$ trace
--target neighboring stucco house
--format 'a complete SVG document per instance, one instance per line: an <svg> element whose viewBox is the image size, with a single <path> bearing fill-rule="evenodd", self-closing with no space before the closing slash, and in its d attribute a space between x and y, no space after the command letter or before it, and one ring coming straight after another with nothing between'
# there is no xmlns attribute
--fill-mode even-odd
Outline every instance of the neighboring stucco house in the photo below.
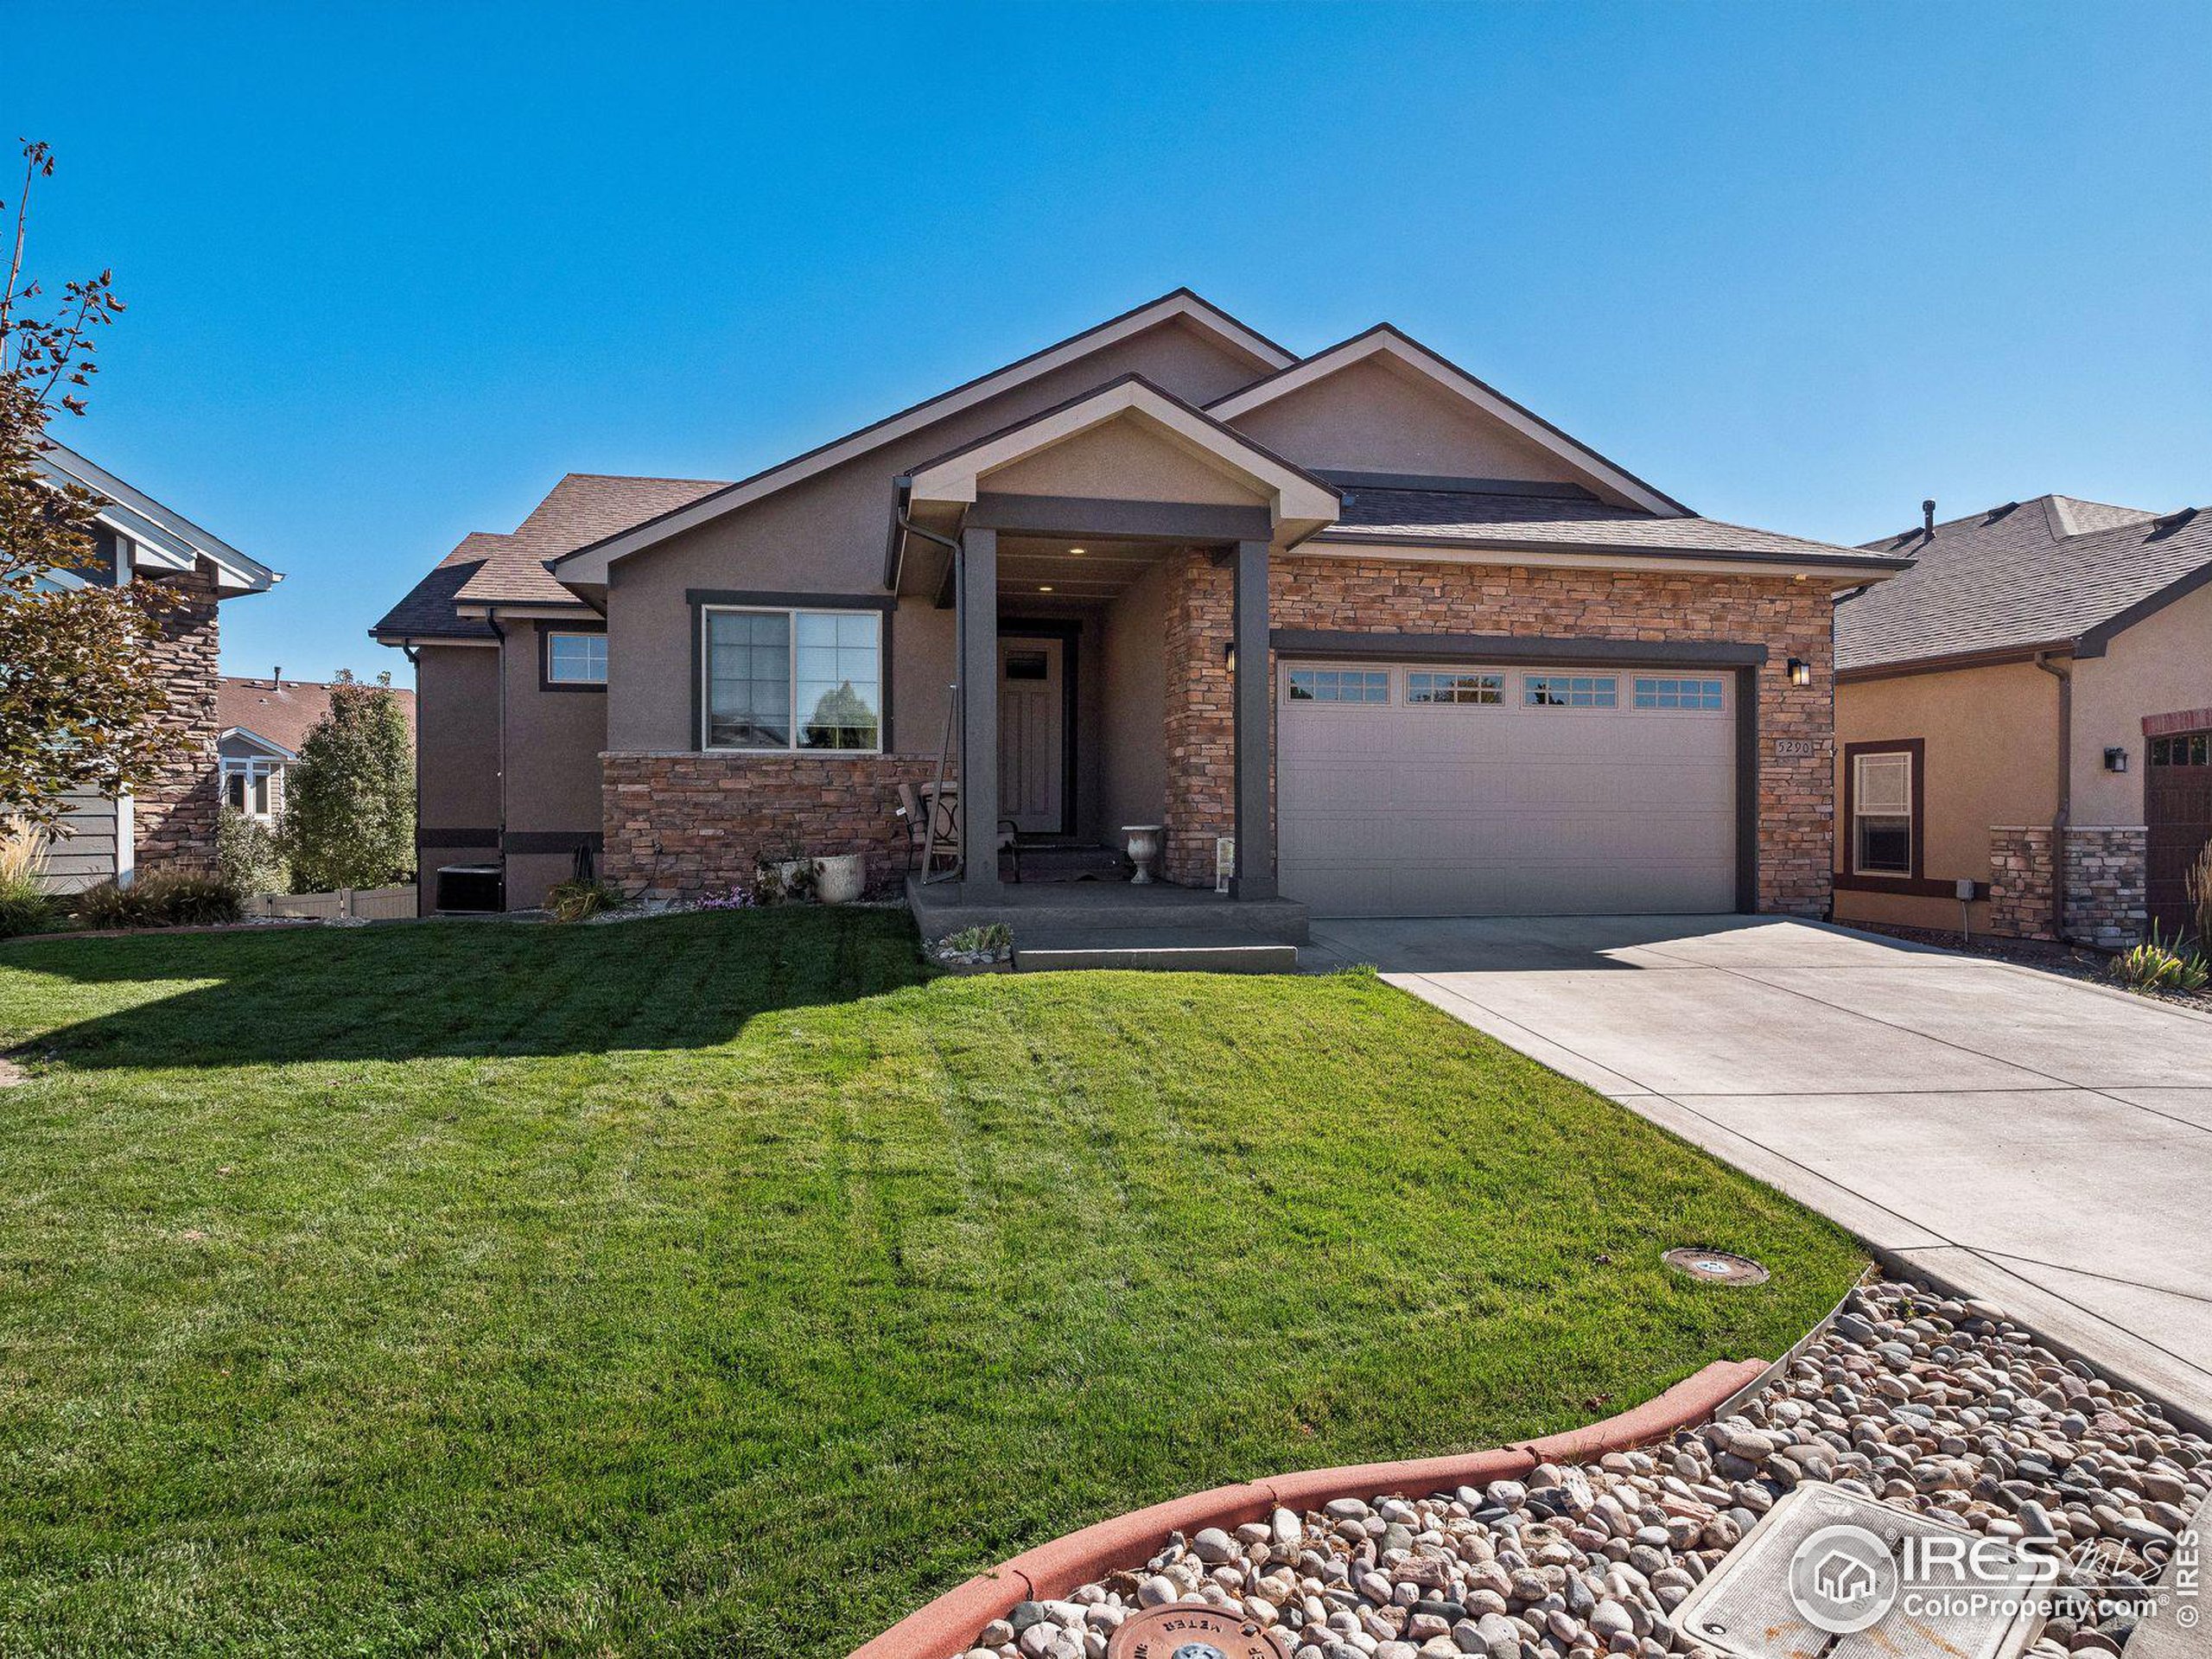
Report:
<svg viewBox="0 0 2212 1659"><path fill-rule="evenodd" d="M165 683L168 706L162 721L186 734L188 750L153 779L117 798L86 791L73 797L48 855L45 880L58 891L75 892L111 879L127 882L142 871L207 871L214 867L219 801L217 772L219 607L226 601L268 590L282 576L74 452L51 442L36 463L51 480L79 484L105 502L97 514L92 560L84 567L46 572L39 583L50 588L157 582L177 597L147 646Z"/></svg>
<svg viewBox="0 0 2212 1659"><path fill-rule="evenodd" d="M947 749L963 797L964 899L1001 896L1000 820L1031 838L1119 843L1122 825L1164 825L1166 875L1208 887L1233 836L1233 900L1298 899L1319 913L1382 915L1766 910L1820 915L1830 902L1833 595L1904 568L1905 558L1709 521L1389 326L1301 358L1182 289L740 482L567 476L512 535L470 535L373 629L418 664L422 865L501 860L510 906L533 904L586 843L613 880L661 894L748 880L762 851L865 852L881 874L906 856L898 788L932 779ZM984 689L954 709L953 683Z"/></svg>
<svg viewBox="0 0 2212 1659"><path fill-rule="evenodd" d="M2196 509L2164 514L2050 495L1939 524L1927 503L1922 527L1868 544L1872 551L1915 559L1911 571L1840 604L1836 614L1839 835L1837 918L1954 930L1962 923L1959 882L1974 884L1964 918L1974 931L2119 946L2135 941L2152 921L2169 935L2190 925L2184 875L2212 827L2212 516Z"/></svg>
<svg viewBox="0 0 2212 1659"><path fill-rule="evenodd" d="M223 804L259 821L273 823L283 809L285 778L308 734L329 709L331 688L327 683L283 679L280 666L268 679L225 677L218 687L219 754L219 792ZM391 689L408 723L411 740L414 723L414 693L404 688Z"/></svg>

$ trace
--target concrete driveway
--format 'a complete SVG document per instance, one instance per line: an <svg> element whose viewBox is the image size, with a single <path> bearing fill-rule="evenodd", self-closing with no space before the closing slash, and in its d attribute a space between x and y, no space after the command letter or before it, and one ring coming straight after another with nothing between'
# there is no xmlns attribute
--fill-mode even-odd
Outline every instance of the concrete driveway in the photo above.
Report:
<svg viewBox="0 0 2212 1659"><path fill-rule="evenodd" d="M1811 924L1764 918L1643 918L1315 922L1308 962L1376 964L1388 980L1762 1178L1890 1252L2008 1308L2124 1377L2212 1417L2212 1018L2043 973Z"/></svg>

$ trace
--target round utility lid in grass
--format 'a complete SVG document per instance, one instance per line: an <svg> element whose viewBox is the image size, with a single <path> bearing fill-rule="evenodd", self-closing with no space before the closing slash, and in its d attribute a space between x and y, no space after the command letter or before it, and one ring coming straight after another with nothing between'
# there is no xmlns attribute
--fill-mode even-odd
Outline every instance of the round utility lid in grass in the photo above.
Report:
<svg viewBox="0 0 2212 1659"><path fill-rule="evenodd" d="M1753 1260L1723 1251L1678 1247L1664 1252L1662 1259L1669 1266L1694 1279L1717 1284L1745 1286L1765 1283L1770 1276L1766 1269Z"/></svg>

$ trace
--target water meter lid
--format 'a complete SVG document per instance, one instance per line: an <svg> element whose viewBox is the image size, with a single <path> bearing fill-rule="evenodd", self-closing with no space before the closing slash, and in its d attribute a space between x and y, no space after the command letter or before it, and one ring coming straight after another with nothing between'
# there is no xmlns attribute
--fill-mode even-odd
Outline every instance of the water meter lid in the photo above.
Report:
<svg viewBox="0 0 2212 1659"><path fill-rule="evenodd" d="M1291 1659L1291 1649L1279 1630L1263 1629L1243 1615L1198 1604L1175 1604L1146 1610L1129 1618L1115 1631L1108 1645L1108 1659Z"/></svg>

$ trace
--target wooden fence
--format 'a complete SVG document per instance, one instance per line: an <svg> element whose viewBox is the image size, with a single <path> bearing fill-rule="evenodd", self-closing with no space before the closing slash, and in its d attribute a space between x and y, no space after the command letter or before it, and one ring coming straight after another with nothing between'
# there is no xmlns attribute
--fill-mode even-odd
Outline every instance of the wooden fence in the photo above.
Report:
<svg viewBox="0 0 2212 1659"><path fill-rule="evenodd" d="M245 912L246 916L331 920L415 918L418 912L417 887L410 885L367 889L342 889L333 893L295 894L253 894L245 899Z"/></svg>

